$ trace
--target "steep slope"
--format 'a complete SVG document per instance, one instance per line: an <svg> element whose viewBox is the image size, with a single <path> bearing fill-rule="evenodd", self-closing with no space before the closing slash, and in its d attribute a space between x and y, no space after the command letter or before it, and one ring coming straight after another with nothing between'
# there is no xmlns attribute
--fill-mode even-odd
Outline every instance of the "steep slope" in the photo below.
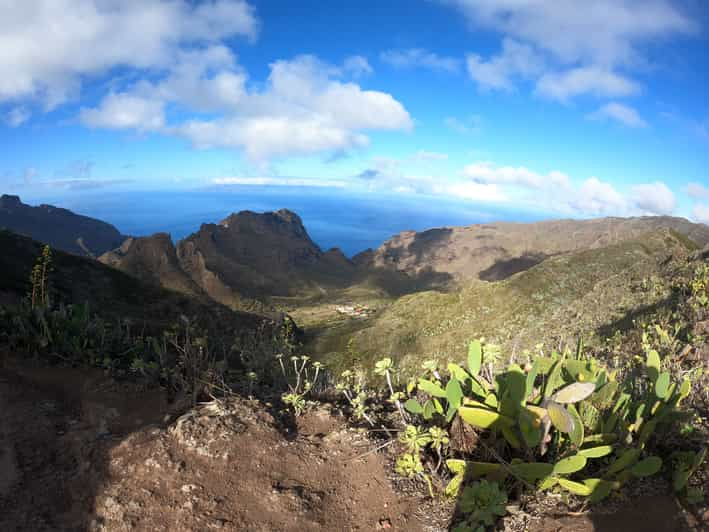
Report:
<svg viewBox="0 0 709 532"><path fill-rule="evenodd" d="M44 204L35 207L22 203L18 196L2 195L0 199L0 227L27 236L61 250L85 256L97 256L120 245L125 238L114 226L99 220L76 214L68 210Z"/></svg>
<svg viewBox="0 0 709 532"><path fill-rule="evenodd" d="M500 223L433 229L419 233L411 231L403 232L393 237L376 250L366 252L352 259L363 268L378 268L403 271L410 275L417 275L424 271L450 275L458 280L478 278L489 281L501 280L515 273L526 270L548 257L586 249L597 249L637 237L641 234L660 229L671 229L686 236L700 248L709 242L709 226L691 223L685 219L669 217L643 217L639 218L608 218L589 220L566 220L548 221L529 224Z"/></svg>
<svg viewBox="0 0 709 532"><path fill-rule="evenodd" d="M662 304L671 291L667 273L674 265L686 260L690 253L685 237L673 231L664 229L611 245L551 257L531 268L499 282L492 283L475 279L463 282L458 291L445 293L434 291L420 292L399 298L371 319L359 322L356 329L329 330L312 339L309 351L330 358L336 355L346 365L354 352L362 360L390 355L409 364L417 364L427 358L438 358L443 361L458 359L465 353L465 346L471 338L484 337L503 346L506 353L520 352L542 342L555 347L560 342L575 342L579 334L601 333L610 326L629 319L638 311ZM350 338L353 342L351 350L346 347Z"/></svg>
<svg viewBox="0 0 709 532"><path fill-rule="evenodd" d="M311 240L299 217L293 212L284 209L279 211L260 214L248 211L233 214L218 224L205 224L195 233L178 243L177 254L183 269L201 288L216 300L229 305L235 297L265 298L271 296L289 296L305 292L317 293L328 288L345 286L350 282L354 271L354 266L340 251L335 249L324 252Z"/></svg>
<svg viewBox="0 0 709 532"><path fill-rule="evenodd" d="M197 297L204 297L205 295L201 288L183 271L177 257L176 249L172 242L170 235L166 233L158 233L148 237L129 238L118 248L102 255L97 259L103 263L132 275L147 283L165 286L163 287Z"/></svg>
<svg viewBox="0 0 709 532"><path fill-rule="evenodd" d="M92 311L108 318L129 318L135 322L162 329L172 326L184 315L190 318L197 317L204 326L218 326L226 330L255 330L268 321L263 317L243 312L236 312L210 301L201 301L140 280L94 260L55 250L53 254L51 279L52 297L55 302L74 303L88 302ZM16 304L29 292L29 274L42 248L41 244L26 237L0 229L0 272L0 304Z"/></svg>

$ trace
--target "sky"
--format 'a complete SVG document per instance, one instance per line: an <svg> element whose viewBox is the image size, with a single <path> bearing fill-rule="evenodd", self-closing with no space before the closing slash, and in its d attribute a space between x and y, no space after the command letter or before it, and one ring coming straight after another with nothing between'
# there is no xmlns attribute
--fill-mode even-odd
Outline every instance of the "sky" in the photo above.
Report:
<svg viewBox="0 0 709 532"><path fill-rule="evenodd" d="M281 0L0 0L0 192L18 194L24 199L79 198L84 194L148 190L187 190L221 186L328 187L372 198L450 200L543 213L551 218L673 214L709 224L709 5L702 0L380 0L285 2Z"/></svg>

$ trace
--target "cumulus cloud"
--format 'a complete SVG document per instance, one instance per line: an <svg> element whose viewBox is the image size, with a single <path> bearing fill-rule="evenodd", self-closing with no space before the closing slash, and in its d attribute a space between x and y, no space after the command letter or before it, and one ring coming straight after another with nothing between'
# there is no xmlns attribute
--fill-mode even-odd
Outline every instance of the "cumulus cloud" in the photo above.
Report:
<svg viewBox="0 0 709 532"><path fill-rule="evenodd" d="M687 194L691 197L695 199L709 199L709 187L703 185L699 183L693 182L687 185L686 190Z"/></svg>
<svg viewBox="0 0 709 532"><path fill-rule="evenodd" d="M647 124L635 108L616 102L610 102L600 107L597 111L587 115L587 118L593 120L614 120L628 127L637 128L647 127Z"/></svg>
<svg viewBox="0 0 709 532"><path fill-rule="evenodd" d="M574 210L580 213L594 216L621 215L625 214L627 210L627 201L610 183L604 182L595 177L591 177L583 182L578 190L574 191L573 196L569 201L569 206Z"/></svg>
<svg viewBox="0 0 709 532"><path fill-rule="evenodd" d="M490 162L477 162L467 165L463 170L463 174L477 183L484 184L515 185L530 188L540 189L546 187L558 187L567 188L570 183L569 177L564 173L557 171L553 171L547 174L540 174L525 167L497 166Z"/></svg>
<svg viewBox="0 0 709 532"><path fill-rule="evenodd" d="M527 79L540 73L543 68L543 60L530 46L509 38L505 38L502 43L502 50L500 54L493 57L486 61L480 56L476 54L468 54L466 62L468 74L475 81L482 90L496 90L511 91L514 87L515 78Z"/></svg>
<svg viewBox="0 0 709 532"><path fill-rule="evenodd" d="M536 91L539 95L561 102L565 102L574 97L584 94L591 94L602 97L612 97L632 95L640 91L640 86L635 82L606 68L594 66L585 66L558 72L547 73L540 77L536 85Z"/></svg>
<svg viewBox="0 0 709 532"><path fill-rule="evenodd" d="M164 68L172 64L181 50L199 43L212 43L236 36L255 38L259 25L253 8L243 0L218 0L197 4L184 0L53 0L49 2L37 0L0 4L0 101L28 98L39 100L50 109L78 94L84 77L99 75L117 67L144 69Z"/></svg>
<svg viewBox="0 0 709 532"><path fill-rule="evenodd" d="M676 201L673 193L663 182L656 182L655 183L638 185L631 188L631 196L636 207L644 213L656 215L668 215L673 213L676 207Z"/></svg>
<svg viewBox="0 0 709 532"><path fill-rule="evenodd" d="M424 68L436 71L452 73L456 73L460 71L461 61L456 58L437 55L437 54L421 48L411 48L409 49L396 49L384 51L380 55L381 60L386 63L397 68Z"/></svg>
<svg viewBox="0 0 709 532"><path fill-rule="evenodd" d="M668 0L598 0L591 3L578 0L561 2L554 0L510 1L488 0L444 0L458 9L467 17L474 31L480 28L499 32L508 40L518 43L524 52L523 57L534 58L530 65L538 65L542 55L546 60L546 67L536 86L537 94L562 101L587 93L604 96L618 97L637 92L640 85L619 71L635 69L648 63L642 50L645 44L670 37L697 33L698 25L681 11L681 6ZM504 48L502 53L487 60L473 53L468 60L468 69L471 76L484 89L510 90L516 85L515 75L525 79L506 59Z"/></svg>
<svg viewBox="0 0 709 532"><path fill-rule="evenodd" d="M102 101L99 107L91 109L83 108L80 112L80 121L89 127L117 129L135 129L139 131L154 131L161 130L165 125L164 102L157 100L153 100L134 95L110 93Z"/></svg>
<svg viewBox="0 0 709 532"><path fill-rule="evenodd" d="M195 146L203 148L232 148L242 150L252 159L261 160L273 157L329 151L340 151L367 146L369 141L364 130L410 130L414 125L404 106L387 93L363 89L355 83L342 77L352 70L352 64L339 67L325 63L310 55L299 56L291 60L279 60L270 65L271 73L262 88L247 90L246 75L228 50L221 47L213 47L199 53L183 54L175 69L159 82L140 81L124 93L108 95L96 109L82 109L81 120L92 127L130 128L142 131L159 131L188 138ZM164 109L168 101L189 109L222 111L217 117L209 119L191 119L175 124L166 124Z"/></svg>

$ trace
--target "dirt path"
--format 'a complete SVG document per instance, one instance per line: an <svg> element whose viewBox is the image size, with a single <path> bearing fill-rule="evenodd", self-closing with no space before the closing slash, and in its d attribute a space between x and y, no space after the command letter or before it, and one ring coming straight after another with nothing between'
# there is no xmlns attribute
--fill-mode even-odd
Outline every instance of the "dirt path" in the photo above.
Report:
<svg viewBox="0 0 709 532"><path fill-rule="evenodd" d="M388 529L413 531L426 530L415 516L421 501L395 493L387 476L389 467L377 453L357 459L372 443L321 409L300 418L295 436L288 439L263 405L240 399L204 406L166 424L161 421L167 410L160 396L125 385L120 386L97 373L74 370L38 370L18 372L0 369L0 530L151 530L335 531Z"/></svg>

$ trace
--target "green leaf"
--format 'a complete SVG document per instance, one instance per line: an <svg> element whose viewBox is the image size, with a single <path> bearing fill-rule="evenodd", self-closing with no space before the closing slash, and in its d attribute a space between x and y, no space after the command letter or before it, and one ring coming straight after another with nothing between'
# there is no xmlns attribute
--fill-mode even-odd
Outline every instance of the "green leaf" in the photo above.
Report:
<svg viewBox="0 0 709 532"><path fill-rule="evenodd" d="M658 398L663 399L668 396L668 391L670 383L670 375L666 372L662 372L657 378L655 382L655 392Z"/></svg>
<svg viewBox="0 0 709 532"><path fill-rule="evenodd" d="M556 463L553 468L553 473L558 475L563 474L571 474L579 471L586 466L587 460L585 456L579 455L575 455L568 457L561 460Z"/></svg>
<svg viewBox="0 0 709 532"><path fill-rule="evenodd" d="M683 381L679 391L679 397L677 401L677 405L690 394L691 388L691 382L689 378L685 378Z"/></svg>
<svg viewBox="0 0 709 532"><path fill-rule="evenodd" d="M521 442L515 431L511 428L506 426L502 426L502 432L505 439L513 448L517 449L521 448Z"/></svg>
<svg viewBox="0 0 709 532"><path fill-rule="evenodd" d="M461 406L458 411L462 419L467 423L478 428L485 429L493 427L510 427L514 426L514 420L497 412L485 409L474 407Z"/></svg>
<svg viewBox="0 0 709 532"><path fill-rule="evenodd" d="M602 434L597 434L586 436L584 440L584 444L611 444L617 442L617 435L613 433L600 433Z"/></svg>
<svg viewBox="0 0 709 532"><path fill-rule="evenodd" d="M586 486L591 490L591 494L589 498L589 503L596 503L606 498L611 492L614 486L613 482L607 480L596 478L590 478L583 481Z"/></svg>
<svg viewBox="0 0 709 532"><path fill-rule="evenodd" d="M445 462L448 469L454 474L461 474L465 473L466 467L466 461L459 459L447 459Z"/></svg>
<svg viewBox="0 0 709 532"><path fill-rule="evenodd" d="M540 365L539 360L535 360L530 370L527 374L526 378L525 395L525 399L529 400L534 391L534 384L540 370Z"/></svg>
<svg viewBox="0 0 709 532"><path fill-rule="evenodd" d="M544 397L548 399L552 396L556 389L563 385L562 368L563 360L557 360L554 364L550 371L546 384L544 392Z"/></svg>
<svg viewBox="0 0 709 532"><path fill-rule="evenodd" d="M587 485L582 483L576 482L563 478L559 478L558 483L564 488L576 495L583 496L588 496L592 494L592 489Z"/></svg>
<svg viewBox="0 0 709 532"><path fill-rule="evenodd" d="M573 404L569 404L567 408L568 413L573 419L573 430L569 434L569 438L572 443L578 447L583 443L584 439L584 428L582 420Z"/></svg>
<svg viewBox="0 0 709 532"><path fill-rule="evenodd" d="M543 418L539 416L536 412L531 410L528 407L521 410L518 418L520 430L527 447L531 448L536 446L540 443L542 435L541 430L541 422Z"/></svg>
<svg viewBox="0 0 709 532"><path fill-rule="evenodd" d="M469 473L471 478L478 478L483 476L500 472L502 468L501 464L497 463L477 462L467 462L466 467L466 473Z"/></svg>
<svg viewBox="0 0 709 532"><path fill-rule="evenodd" d="M631 448L626 450L609 466L608 470L608 474L614 474L621 471L634 464L637 460L640 454L640 449Z"/></svg>
<svg viewBox="0 0 709 532"><path fill-rule="evenodd" d="M587 458L598 458L606 456L612 453L613 449L612 445L603 445L579 450L576 454L583 456Z"/></svg>
<svg viewBox="0 0 709 532"><path fill-rule="evenodd" d="M445 393L450 408L456 409L460 406L463 397L463 393L462 389L458 380L453 378L448 381L446 386Z"/></svg>
<svg viewBox="0 0 709 532"><path fill-rule="evenodd" d="M521 477L528 482L532 482L543 479L552 474L553 468L553 464L542 462L529 462L527 463L520 463L512 464L510 467L514 473Z"/></svg>
<svg viewBox="0 0 709 532"><path fill-rule="evenodd" d="M652 382L656 381L659 375L661 366L661 362L659 354L656 350L650 350L647 355L646 363L648 376Z"/></svg>
<svg viewBox="0 0 709 532"><path fill-rule="evenodd" d="M481 344L479 340L474 340L469 343L468 358L468 367L472 376L477 376L480 371L482 363L482 348Z"/></svg>
<svg viewBox="0 0 709 532"><path fill-rule="evenodd" d="M576 403L590 396L595 390L595 383L589 382L574 382L555 393L553 397L554 401L561 403Z"/></svg>
<svg viewBox="0 0 709 532"><path fill-rule="evenodd" d="M444 390L441 386L434 382L430 380L426 379L419 379L418 384L418 388L424 392L430 395L435 397L444 398L446 394Z"/></svg>
<svg viewBox="0 0 709 532"><path fill-rule="evenodd" d="M405 409L411 413L416 414L423 414L424 409L419 402L414 399L408 399L404 404Z"/></svg>
<svg viewBox="0 0 709 532"><path fill-rule="evenodd" d="M435 408L432 401L428 399L424 405L423 411L423 415L424 419L429 420L433 417L433 415L435 412Z"/></svg>
<svg viewBox="0 0 709 532"><path fill-rule="evenodd" d="M458 365L453 363L449 363L447 367L449 372L452 377L463 383L471 377L463 368Z"/></svg>
<svg viewBox="0 0 709 532"><path fill-rule="evenodd" d="M653 475L657 473L661 469L662 465L662 459L657 456L651 456L641 461L636 463L631 469L632 474L637 477L645 477Z"/></svg>
<svg viewBox="0 0 709 532"><path fill-rule="evenodd" d="M553 487L558 483L558 478L556 477L550 476L540 480L542 481L538 484L538 488L541 492L542 491L549 489Z"/></svg>
<svg viewBox="0 0 709 532"><path fill-rule="evenodd" d="M570 433L574 431L575 425L574 419L564 407L559 404L552 401L549 401L546 406L547 410L552 423L557 430L566 433Z"/></svg>
<svg viewBox="0 0 709 532"><path fill-rule="evenodd" d="M485 398L488 393L486 387L480 382L478 378L473 377L471 380L471 390L473 394L481 398Z"/></svg>

